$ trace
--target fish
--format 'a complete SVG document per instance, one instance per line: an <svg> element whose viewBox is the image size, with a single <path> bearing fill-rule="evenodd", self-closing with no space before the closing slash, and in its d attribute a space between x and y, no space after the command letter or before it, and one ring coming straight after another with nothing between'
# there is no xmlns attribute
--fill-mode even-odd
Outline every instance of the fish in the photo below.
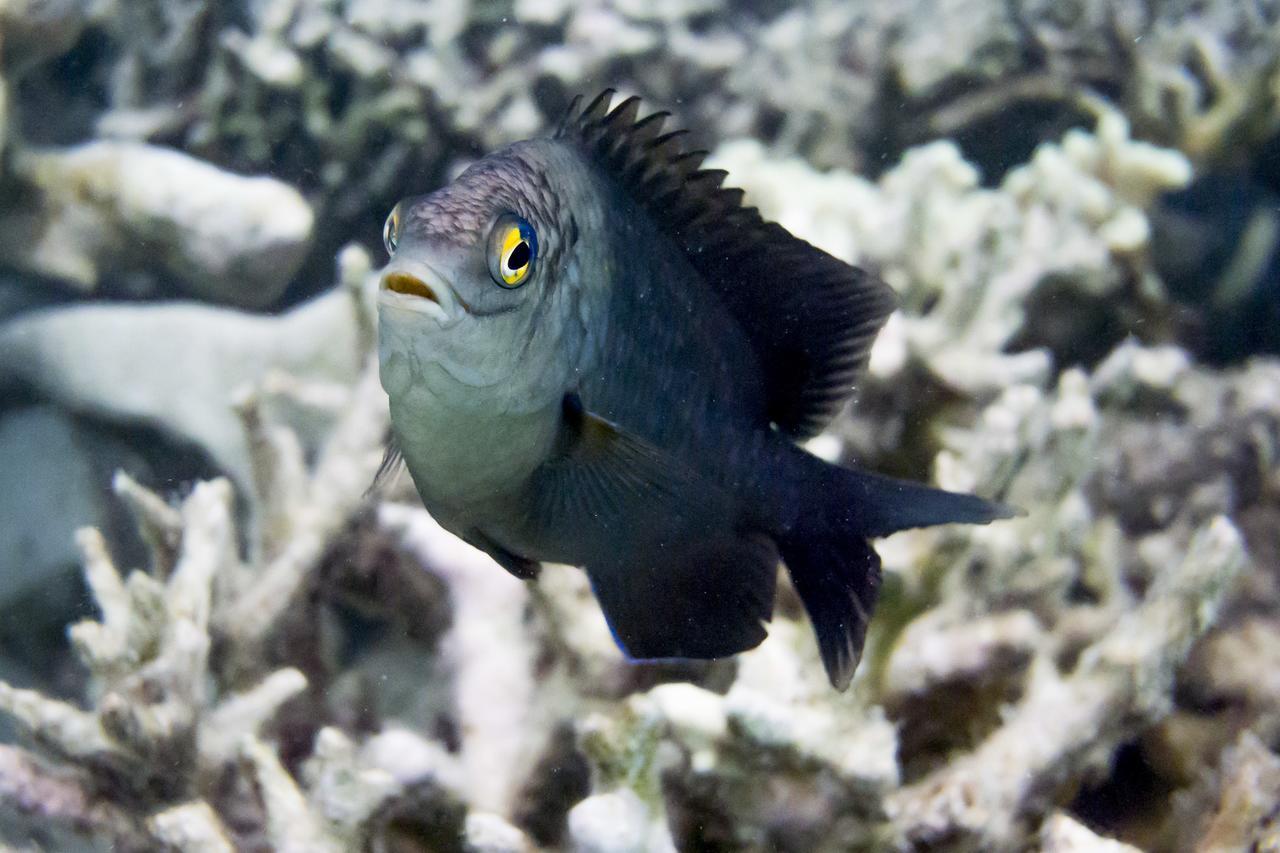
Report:
<svg viewBox="0 0 1280 853"><path fill-rule="evenodd" d="M639 119L639 101L607 90L584 106L579 96L550 136L520 141L482 157L434 193L401 199L386 219L383 236L390 259L379 275L379 373L390 404L391 442L384 468L405 465L426 509L447 529L486 553L518 579L532 580L545 562L582 566L617 644L629 660L716 659L749 650L764 640L773 611L779 566L784 564L811 623L831 686L846 689L858 664L880 585L881 561L870 541L902 529L948 523L984 524L1014 514L1004 504L824 462L801 446L825 427L851 395L878 331L897 303L893 290L874 275L815 248L745 204L742 190L723 186L726 172L701 166L708 152L687 147L685 130L663 131L669 114L661 110Z"/></svg>

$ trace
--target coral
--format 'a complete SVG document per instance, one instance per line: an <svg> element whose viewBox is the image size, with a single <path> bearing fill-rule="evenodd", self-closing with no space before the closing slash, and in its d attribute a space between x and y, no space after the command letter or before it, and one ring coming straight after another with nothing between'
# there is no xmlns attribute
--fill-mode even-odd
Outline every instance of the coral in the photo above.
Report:
<svg viewBox="0 0 1280 853"><path fill-rule="evenodd" d="M424 565L431 567L449 584L455 623L439 650L444 663L453 669L453 700L458 717L467 722L460 736L461 764L468 800L481 808L503 814L510 811L523 766L528 765L547 733L534 705L535 679L535 648L526 640L525 615L529 597L525 584L504 572L494 572L492 560L441 529L424 511L389 505L382 507L381 524L398 533L402 543Z"/></svg>
<svg viewBox="0 0 1280 853"><path fill-rule="evenodd" d="M74 678L18 606L1 604L0 844L72 849L83 837L121 849L446 850L1204 850L1275 846L1280 652L1280 365L1262 357L1215 369L1199 362L1153 262L1163 198L1205 168L1242 164L1275 137L1276 14L1267 4L918 0L914 4L515 0L505 4L400 0L12 0L0 3L0 374L6 425L23 426L24 477L72 480L83 456L107 465L106 435L129 470L87 511L68 504L40 545L66 525L96 524L78 537L94 617L73 626ZM1025 514L987 527L907 531L878 543L886 574L862 667L847 694L829 690L797 597L782 580L768 640L732 661L634 664L621 657L581 571L556 565L522 585L431 521L405 479L368 494L386 426L368 298L378 226L393 200L432 188L485 150L545 130L574 95L609 84L677 112L764 213L834 254L876 269L903 299L877 343L855 407L809 445L818 454L1005 500ZM130 545L110 516L122 507L134 517L147 568L122 574ZM1250 236L1250 253L1223 280L1265 280L1267 240ZM35 519L54 515L40 492L8 484ZM11 555L12 571L56 580L46 561ZM73 416L81 443L39 435ZM38 655L12 662L14 635ZM22 425L34 398L50 417Z"/></svg>
<svg viewBox="0 0 1280 853"><path fill-rule="evenodd" d="M1274 14L1227 1L1147 7L1127 0L1088 0L1065 10L1052 3L995 4L978 0L921 0L905 6L825 0L792 9L783 4L670 0L657 6L633 2L526 0L501 5L373 0L237 3L67 0L55 3L9 3L4 20L7 74L23 84L13 105L11 147L23 153L25 138L69 144L97 136L121 143L170 144L236 173L268 171L303 189L324 227L311 264L324 263L353 232L372 245L376 222L399 196L440 179L478 153L548 126L575 93L609 83L679 108L683 118L715 139L742 134L765 140L773 153L801 155L820 165L879 169L881 161L938 136L957 136L965 150L1002 173L1043 140L1090 119L1097 91L1110 93L1139 129L1204 161L1231 160L1241 144L1254 151L1274 132ZM69 49L92 87L62 78L47 62ZM239 290L236 296L263 306L276 288ZM66 105L49 117L43 103Z"/></svg>
<svg viewBox="0 0 1280 853"><path fill-rule="evenodd" d="M651 851L655 853L665 853L676 850L667 831L632 791L624 789L616 792L594 795L577 804L569 814L569 831L574 849L588 853L624 853L628 851Z"/></svg>
<svg viewBox="0 0 1280 853"><path fill-rule="evenodd" d="M1280 791L1280 759L1247 731L1225 755L1220 771L1219 800L1198 849L1207 850L1272 849L1280 845L1280 803L1275 792Z"/></svg>
<svg viewBox="0 0 1280 853"><path fill-rule="evenodd" d="M1044 802L1142 728L1167 713L1174 671L1193 643L1214 621L1214 608L1246 563L1239 535L1224 518L1201 529L1189 545L1184 559L1159 577L1144 603L1122 617L1101 639L1084 650L1074 670L1065 678L1033 669L1021 703L1007 712L1001 728L969 754L890 796L887 809L909 844L937 845L941 840L987 849L1012 847L1026 833L1021 821L1044 808Z"/></svg>
<svg viewBox="0 0 1280 853"><path fill-rule="evenodd" d="M21 185L17 203L0 213L0 263L88 291L101 286L104 279L125 282L132 293L155 291L158 279L213 302L258 307L274 304L305 257L311 238L313 215L305 200L291 187L269 177L246 178L227 173L177 151L133 143L100 141L65 150L27 150L11 159L9 179Z"/></svg>
<svg viewBox="0 0 1280 853"><path fill-rule="evenodd" d="M352 765L352 746L337 732L319 734L312 764L313 785L306 799L294 788L273 753L253 738L284 704L307 687L307 679L294 667L264 671L263 646L323 555L326 545L349 520L377 466L387 415L374 368L366 368L311 471L306 468L296 436L281 427L267 429L252 398L242 402L258 472L257 530L250 552L254 569L241 562L228 481L200 483L176 510L123 474L116 478L116 491L137 515L140 532L150 546L151 570L120 575L98 531L86 528L79 537L86 578L101 617L74 625L69 635L93 682L93 707L89 710L0 682L0 710L15 720L44 757L69 768L57 771L25 751L7 748L6 802L111 838L127 849L148 849L156 842L193 838L213 849L230 849L230 838L199 800L213 795L221 777L242 755L256 769L267 814L266 834L278 841L293 832L312 832L303 841L343 850L393 794L407 790L384 771L357 772Z"/></svg>
<svg viewBox="0 0 1280 853"><path fill-rule="evenodd" d="M1083 853L1133 853L1138 849L1130 845L1101 837L1068 815L1058 813L1046 821L1040 839L1041 845L1040 849L1046 853L1074 853L1079 850Z"/></svg>
<svg viewBox="0 0 1280 853"><path fill-rule="evenodd" d="M110 559L100 535L88 528L80 537L87 581L101 613L101 621L87 621L74 626L70 634L81 659L95 677L98 697L89 711L0 683L0 710L16 719L37 747L49 757L78 766L82 780L62 782L80 788L74 796L69 792L58 818L87 824L128 848L145 848L148 831L138 818L163 804L183 802L198 794L198 779L215 776L230 756L224 744L256 730L281 704L306 686L304 677L294 669L281 669L241 695L210 696L206 682L209 676L210 624L215 574L225 573L235 560L229 485L218 481L199 485L181 506L182 536L176 560L166 578L138 571L124 579ZM10 801L33 801L40 775L24 781L6 780ZM103 821L118 810L132 816L117 826ZM94 809L94 800L109 795L112 808ZM35 759L14 753L30 772L36 767ZM136 488L122 480L121 489Z"/></svg>
<svg viewBox="0 0 1280 853"><path fill-rule="evenodd" d="M1176 145L1200 163L1239 161L1241 153L1265 144L1280 124L1274 92L1277 83L1275 9L1246 9L1230 3L1209 3L1190 16L1180 4L1156 16L1132 60L1133 78L1130 84L1129 108L1136 121L1160 137Z"/></svg>
<svg viewBox="0 0 1280 853"><path fill-rule="evenodd" d="M227 402L267 374L291 374L309 379L312 389L333 382L340 402L360 369L360 354L371 332L359 289L368 263L356 254L344 279L349 284L276 317L255 316L227 309L188 304L74 304L26 314L0 328L0 386L24 384L70 410L120 422L153 426L175 439L196 444L239 483L247 485L252 477L250 451L240 419ZM302 431L307 449L316 447L324 428L319 424ZM117 357L125 349L130 357Z"/></svg>

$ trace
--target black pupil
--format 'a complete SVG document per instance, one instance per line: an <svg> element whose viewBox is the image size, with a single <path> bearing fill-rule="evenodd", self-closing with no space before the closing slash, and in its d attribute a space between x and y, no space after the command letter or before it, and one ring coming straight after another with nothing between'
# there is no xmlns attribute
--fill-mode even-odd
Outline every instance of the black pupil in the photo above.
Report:
<svg viewBox="0 0 1280 853"><path fill-rule="evenodd" d="M521 241L512 249L508 258L508 266L513 272L521 269L528 264L531 258L531 250L529 244L525 241Z"/></svg>

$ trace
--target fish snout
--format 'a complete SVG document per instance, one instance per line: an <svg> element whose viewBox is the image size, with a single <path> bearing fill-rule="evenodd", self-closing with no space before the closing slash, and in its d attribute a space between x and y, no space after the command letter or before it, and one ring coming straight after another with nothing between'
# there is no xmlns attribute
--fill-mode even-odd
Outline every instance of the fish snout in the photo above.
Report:
<svg viewBox="0 0 1280 853"><path fill-rule="evenodd" d="M440 305L440 299L435 290L419 277L411 273L402 271L392 271L384 273L381 284L382 289L396 293L424 298Z"/></svg>
<svg viewBox="0 0 1280 853"><path fill-rule="evenodd" d="M395 308L430 314L440 320L446 320L456 315L457 301L450 286L431 270L416 264L408 267L398 264L389 267L382 272L379 284L379 302Z"/></svg>

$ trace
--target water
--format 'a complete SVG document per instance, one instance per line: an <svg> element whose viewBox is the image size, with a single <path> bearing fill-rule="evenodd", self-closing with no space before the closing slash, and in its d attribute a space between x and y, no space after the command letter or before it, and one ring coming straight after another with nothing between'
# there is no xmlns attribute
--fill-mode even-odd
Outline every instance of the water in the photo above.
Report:
<svg viewBox="0 0 1280 853"><path fill-rule="evenodd" d="M0 12L0 844L48 850L934 850L1091 849L1106 838L1151 851L1276 849L1280 627L1280 362L1275 81L1280 11L1271 3L919 3L523 2L18 0ZM397 200L437 189L490 150L553 130L573 97L611 87L666 111L766 216L837 257L875 271L900 297L847 406L807 448L827 460L1009 502L1026 514L987 526L910 530L876 542L885 570L864 656L847 693L829 687L800 601L781 571L769 636L756 650L718 661L626 662L578 568L547 565L536 582L521 582L434 524L405 474L370 492L389 422L373 355L383 222Z"/></svg>

